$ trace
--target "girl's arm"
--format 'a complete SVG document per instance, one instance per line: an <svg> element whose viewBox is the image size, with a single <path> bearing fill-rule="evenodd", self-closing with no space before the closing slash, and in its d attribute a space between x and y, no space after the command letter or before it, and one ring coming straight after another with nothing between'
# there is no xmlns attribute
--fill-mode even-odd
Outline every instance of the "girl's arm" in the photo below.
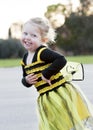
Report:
<svg viewBox="0 0 93 130"><path fill-rule="evenodd" d="M26 61L26 60L28 53L26 53L23 58L22 62L21 63L23 73L23 77L21 81L24 86L29 88L30 87L37 82L37 78L35 74L30 74L28 75L25 73L24 64Z"/></svg>
<svg viewBox="0 0 93 130"><path fill-rule="evenodd" d="M21 81L24 86L29 87L30 87L37 82L37 78L35 74L32 74L26 75L24 68L24 66L22 64L23 77Z"/></svg>
<svg viewBox="0 0 93 130"><path fill-rule="evenodd" d="M21 81L24 86L27 87L31 87L33 85L28 83L27 84L26 78L26 74L24 70L24 66L22 66L23 77Z"/></svg>
<svg viewBox="0 0 93 130"><path fill-rule="evenodd" d="M42 72L43 76L47 79L50 79L51 76L56 74L57 73L65 66L67 62L64 56L52 50L47 48L48 49L46 49L42 52L40 56L41 60L45 61L47 63L51 63L51 65Z"/></svg>
<svg viewBox="0 0 93 130"><path fill-rule="evenodd" d="M36 83L38 78L37 78L35 74L30 74L22 78L22 82L24 86L29 87L30 87Z"/></svg>

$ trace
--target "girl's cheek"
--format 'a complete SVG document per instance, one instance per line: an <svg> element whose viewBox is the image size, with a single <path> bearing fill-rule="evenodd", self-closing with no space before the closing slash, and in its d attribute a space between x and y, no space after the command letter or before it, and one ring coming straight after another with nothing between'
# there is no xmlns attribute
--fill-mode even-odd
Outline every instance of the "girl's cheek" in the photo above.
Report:
<svg viewBox="0 0 93 130"><path fill-rule="evenodd" d="M25 39L25 36L23 34L21 37L21 40Z"/></svg>

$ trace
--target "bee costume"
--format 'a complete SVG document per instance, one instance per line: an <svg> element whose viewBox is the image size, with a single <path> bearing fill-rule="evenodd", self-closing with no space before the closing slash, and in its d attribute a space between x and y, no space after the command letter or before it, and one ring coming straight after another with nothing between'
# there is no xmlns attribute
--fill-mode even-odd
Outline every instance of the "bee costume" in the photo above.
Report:
<svg viewBox="0 0 93 130"><path fill-rule="evenodd" d="M39 130L93 130L93 110L91 105L82 92L82 91L73 84L65 79L65 78L60 70L65 66L67 61L66 60L63 56L51 50L44 46L40 46L36 51L35 53L31 64L27 65L26 62L27 57L28 53L25 54L21 63L23 72L23 76L22 81L23 85L27 87L31 87L31 84L28 84L25 79L25 76L31 74L31 73L35 73L37 75L38 79L38 80L35 85L35 87L39 93L39 96L37 101L39 116ZM50 86L49 84L42 80L42 73L45 78L50 79L52 85Z"/></svg>

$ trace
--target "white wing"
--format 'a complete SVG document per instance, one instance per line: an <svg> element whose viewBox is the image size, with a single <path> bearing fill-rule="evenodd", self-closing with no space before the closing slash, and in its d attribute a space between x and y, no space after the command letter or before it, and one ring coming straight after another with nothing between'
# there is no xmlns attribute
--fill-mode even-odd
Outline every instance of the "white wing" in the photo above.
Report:
<svg viewBox="0 0 93 130"><path fill-rule="evenodd" d="M68 61L64 68L61 70L61 72L66 79L66 80L71 81L72 80L77 81L75 80L79 81L84 80L84 69L82 64L77 62L72 62Z"/></svg>

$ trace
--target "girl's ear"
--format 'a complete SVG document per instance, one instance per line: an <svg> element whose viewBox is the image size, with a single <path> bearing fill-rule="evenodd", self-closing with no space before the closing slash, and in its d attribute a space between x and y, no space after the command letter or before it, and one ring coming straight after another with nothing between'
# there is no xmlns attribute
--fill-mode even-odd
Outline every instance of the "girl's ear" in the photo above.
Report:
<svg viewBox="0 0 93 130"><path fill-rule="evenodd" d="M48 42L48 38L42 38L42 42L44 43Z"/></svg>

